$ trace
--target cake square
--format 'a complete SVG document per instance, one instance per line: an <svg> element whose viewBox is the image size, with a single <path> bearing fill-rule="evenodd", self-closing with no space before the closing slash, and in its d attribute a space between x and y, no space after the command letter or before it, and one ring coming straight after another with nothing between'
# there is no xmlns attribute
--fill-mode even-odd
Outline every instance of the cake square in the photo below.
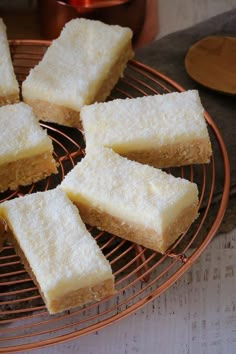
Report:
<svg viewBox="0 0 236 354"><path fill-rule="evenodd" d="M189 91L178 93L178 92L161 95L147 96L139 98L129 99L118 99L104 103L96 103L92 105L83 107L81 111L81 117L85 135L87 151L98 146L103 146L112 148L116 152L132 160L151 165L158 168L205 163L209 162L212 152L211 145L204 116L204 111L197 90L189 90Z"/></svg>
<svg viewBox="0 0 236 354"><path fill-rule="evenodd" d="M65 177L60 186L79 209L81 217L85 223L92 225L126 239L162 253L188 228L198 215L198 189L196 184L184 179L175 177L153 167L129 160L119 155L108 148L99 147L88 152L83 160L76 165Z"/></svg>
<svg viewBox="0 0 236 354"><path fill-rule="evenodd" d="M35 113L40 119L57 123L73 127L81 127L80 110L83 105L105 100L123 72L127 62L133 55L131 43L132 31L127 28L121 27L117 25L108 25L101 22L81 18L75 19L66 24L58 39L54 40L41 61L35 68L31 70L29 75L23 83L22 88L23 100L27 103L32 106Z"/></svg>
<svg viewBox="0 0 236 354"><path fill-rule="evenodd" d="M94 238L90 235L80 217L78 210L66 196L63 191L57 188L49 191L36 193L4 202L0 206L0 216L7 222L13 243L27 270L38 287L50 314L60 312L86 303L95 300L99 300L114 293L114 279L110 265L98 246Z"/></svg>
<svg viewBox="0 0 236 354"><path fill-rule="evenodd" d="M0 66L0 106L11 103L15 103L19 101L19 88L18 83L16 79L12 63L10 53L7 37L6 31L6 27L2 19L0 17L0 51L1 55Z"/></svg>
<svg viewBox="0 0 236 354"><path fill-rule="evenodd" d="M53 152L53 147L51 139L47 135L46 131L41 128L38 121L32 112L31 108L27 105L23 103L18 103L1 107L0 108L0 191L4 191L8 189L15 189L21 185L27 185L40 180L54 173L57 173L57 166L52 154Z"/></svg>

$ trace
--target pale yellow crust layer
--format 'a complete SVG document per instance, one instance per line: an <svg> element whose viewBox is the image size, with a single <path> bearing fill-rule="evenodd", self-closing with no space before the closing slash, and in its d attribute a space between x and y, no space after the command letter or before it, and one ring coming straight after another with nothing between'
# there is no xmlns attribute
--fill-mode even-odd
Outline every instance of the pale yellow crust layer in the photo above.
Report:
<svg viewBox="0 0 236 354"><path fill-rule="evenodd" d="M1 96L0 94L0 106L3 106L4 105L18 103L19 101L19 96L16 92L16 94L6 95L8 96Z"/></svg>
<svg viewBox="0 0 236 354"><path fill-rule="evenodd" d="M50 314L54 314L76 307L81 306L89 302L102 300L106 297L113 295L115 292L113 279L108 279L102 282L91 287L81 288L80 289L71 291L60 297L49 300L51 301L46 301L46 300L38 282L23 251L19 245L11 230L8 230L8 234L11 241L25 268L31 277L33 281L37 287Z"/></svg>
<svg viewBox="0 0 236 354"><path fill-rule="evenodd" d="M98 227L100 229L116 235L129 241L134 242L143 246L154 250L163 254L174 242L192 223L198 217L198 204L193 204L183 210L178 217L167 229L164 234L161 235L151 228L147 228L137 223L126 223L122 220L107 213L85 204L81 202L73 202L78 207L82 220L89 225Z"/></svg>
<svg viewBox="0 0 236 354"><path fill-rule="evenodd" d="M198 164L209 163L212 152L211 145L209 140L196 139L185 143L181 143L169 144L161 146L156 149L152 149L139 151L138 150L125 153L118 153L121 155L130 159L144 164L148 164L157 168L163 168L177 166L182 166L192 164Z"/></svg>
<svg viewBox="0 0 236 354"><path fill-rule="evenodd" d="M37 116L39 120L48 121L63 125L70 126L68 127L82 128L82 124L80 118L80 112L64 106L38 99L33 99L23 96L23 101L31 106L35 115ZM114 86L122 75L127 63L127 61L133 57L133 53L131 43L130 43L124 48L122 53L111 69L106 79L102 81L97 93L93 101L88 103L100 102L105 100Z"/></svg>
<svg viewBox="0 0 236 354"><path fill-rule="evenodd" d="M51 315L52 314L64 311L64 310L83 305L93 301L99 301L105 298L114 294L115 293L114 286L114 281L111 279L109 279L91 287L82 288L77 290L72 291L63 296L56 299L53 299L46 305Z"/></svg>
<svg viewBox="0 0 236 354"><path fill-rule="evenodd" d="M8 189L15 190L20 185L24 186L36 182L45 178L53 173L57 173L57 166L55 161L52 156L52 152L47 152L28 158L19 159L19 160L3 164L0 167L0 192L4 191Z"/></svg>
<svg viewBox="0 0 236 354"><path fill-rule="evenodd" d="M32 99L24 97L23 99L25 103L26 103L32 107L34 113L39 120L57 123L58 124L68 126L70 127L81 128L80 116L80 112L74 110L63 106L54 104L49 102L37 99Z"/></svg>

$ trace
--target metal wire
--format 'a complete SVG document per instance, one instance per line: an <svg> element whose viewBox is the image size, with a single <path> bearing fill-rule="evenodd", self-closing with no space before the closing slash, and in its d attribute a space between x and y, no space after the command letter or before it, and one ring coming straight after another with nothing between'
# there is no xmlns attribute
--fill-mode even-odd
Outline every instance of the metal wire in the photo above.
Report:
<svg viewBox="0 0 236 354"><path fill-rule="evenodd" d="M200 217L175 243L163 256L152 251L97 230L93 228L89 228L111 265L116 278L116 285L117 293L113 297L56 315L50 316L47 311L36 287L25 270L11 245L5 246L0 256L0 353L9 353L37 348L41 348L75 338L93 332L130 314L163 292L181 276L199 256L216 232L222 220L227 204L229 189L229 163L224 143L214 123L209 114L205 113L205 117L209 127L211 137L214 142L213 157L209 166L201 165L196 167L188 166L177 169L170 169L166 171L185 178L197 183L200 191ZM82 131L45 123L41 123L42 127L46 129L54 144L54 156L59 164L59 177L49 177L45 180L13 192L7 192L0 194L0 202L23 195L53 188L63 179L65 174L84 156L84 143ZM164 93L184 90L181 86L157 71L139 62L130 61L124 77L113 90L109 99L120 97L136 97L141 95ZM20 83L28 73L30 68L34 67L42 57L51 42L45 41L38 41L12 40L10 46L16 75ZM221 199L213 203L213 198L215 190L215 169L214 158L220 159L224 173Z"/></svg>

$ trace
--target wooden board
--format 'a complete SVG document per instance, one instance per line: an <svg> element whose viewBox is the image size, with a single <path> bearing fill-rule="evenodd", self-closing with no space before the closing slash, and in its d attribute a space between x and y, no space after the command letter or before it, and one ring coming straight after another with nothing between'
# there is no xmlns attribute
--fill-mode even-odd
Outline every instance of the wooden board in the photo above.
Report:
<svg viewBox="0 0 236 354"><path fill-rule="evenodd" d="M185 68L190 77L199 83L211 89L228 94L236 94L236 38L219 36L209 36L194 44L188 51L185 60Z"/></svg>

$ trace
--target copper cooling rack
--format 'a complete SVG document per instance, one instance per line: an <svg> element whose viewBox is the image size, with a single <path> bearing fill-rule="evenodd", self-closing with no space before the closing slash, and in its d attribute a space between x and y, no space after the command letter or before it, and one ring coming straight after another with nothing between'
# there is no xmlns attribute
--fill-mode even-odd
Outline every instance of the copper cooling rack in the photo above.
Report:
<svg viewBox="0 0 236 354"><path fill-rule="evenodd" d="M224 143L214 123L209 114L205 113L213 146L213 156L209 165L188 166L181 168L167 170L175 175L184 177L197 183L200 191L200 217L175 243L163 256L152 251L94 229L89 228L111 264L116 280L117 295L102 301L56 315L50 316L47 311L36 287L22 265L12 246L6 245L0 255L0 353L8 353L37 348L41 348L75 338L90 333L126 316L139 308L163 292L181 276L199 256L216 232L222 220L228 199L229 183L229 166L227 154ZM47 178L45 181L11 192L0 194L0 202L15 197L40 190L46 190L54 187L62 180L64 176L84 154L84 144L82 132L78 130L57 126L52 124L42 123L43 128L47 129L48 133L52 138L55 150L55 157L59 163L59 176ZM124 76L112 92L109 99L120 97L133 97L175 91L183 91L182 87L162 74L136 61L130 61ZM20 84L30 70L41 59L50 43L45 41L30 41L18 40L9 42L16 74ZM220 193L215 178L216 173L215 164L216 159L223 172L223 177L220 183Z"/></svg>

